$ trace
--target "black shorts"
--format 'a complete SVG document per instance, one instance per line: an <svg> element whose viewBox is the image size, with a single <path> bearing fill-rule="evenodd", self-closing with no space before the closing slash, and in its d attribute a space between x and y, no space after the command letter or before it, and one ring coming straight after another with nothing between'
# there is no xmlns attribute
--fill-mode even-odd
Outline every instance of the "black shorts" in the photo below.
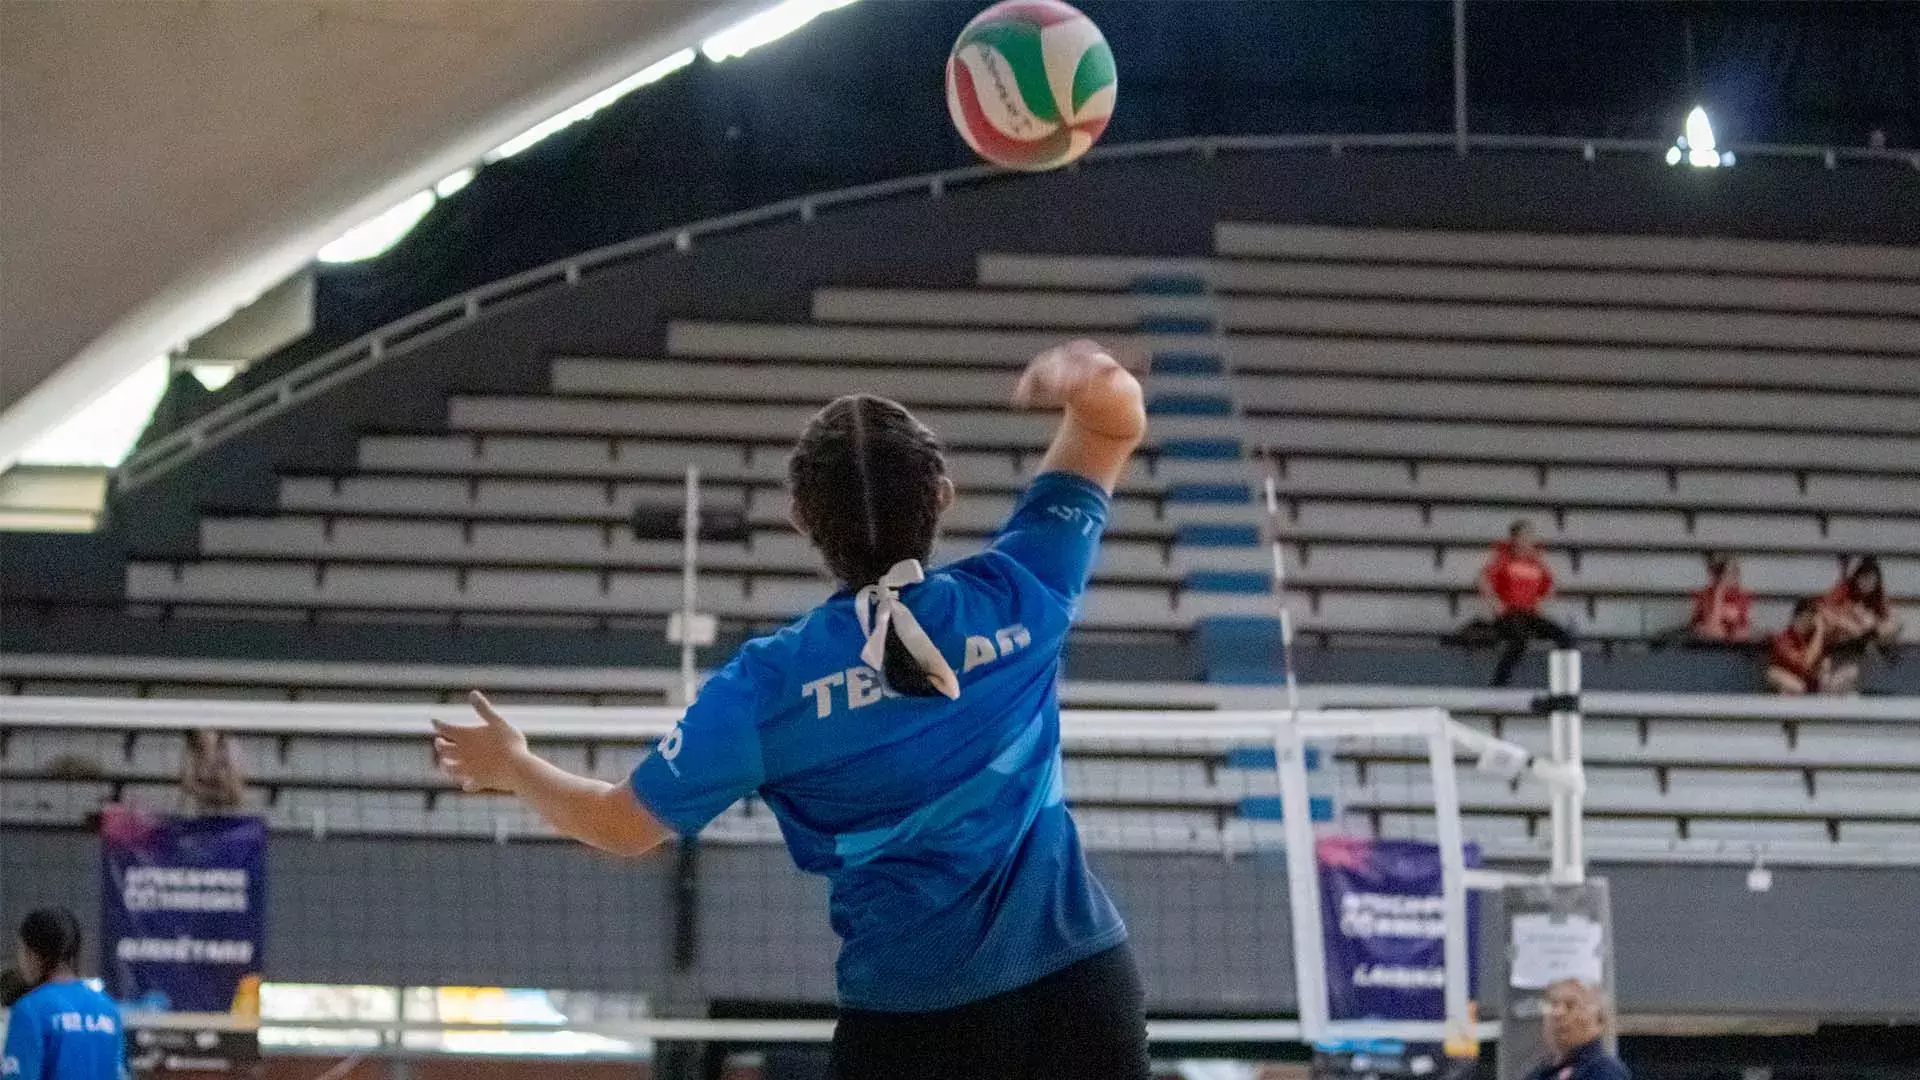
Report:
<svg viewBox="0 0 1920 1080"><path fill-rule="evenodd" d="M1142 988L1130 950L1124 943L1020 988L955 1008L923 1014L842 1009L833 1040L834 1077L847 1080L1150 1080Z"/></svg>

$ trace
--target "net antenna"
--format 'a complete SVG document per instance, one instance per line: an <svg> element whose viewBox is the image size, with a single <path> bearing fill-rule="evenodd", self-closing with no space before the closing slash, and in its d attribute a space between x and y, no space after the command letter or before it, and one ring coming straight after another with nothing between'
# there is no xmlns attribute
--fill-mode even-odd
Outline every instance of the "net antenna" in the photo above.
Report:
<svg viewBox="0 0 1920 1080"><path fill-rule="evenodd" d="M1546 757L1457 722L1442 709L1302 710L1293 652L1293 624L1286 592L1286 571L1278 490L1278 461L1267 446L1264 490L1279 622L1285 705L1271 726L1281 802L1301 1038L1308 1042L1344 1039L1395 1038L1414 1043L1495 1037L1498 1025L1476 1023L1470 1009L1467 889L1499 890L1509 886L1578 880L1580 862L1580 806L1585 792L1578 727L1579 653L1557 652L1552 659L1554 720L1552 753ZM1387 737L1423 742L1431 775L1436 840L1442 867L1442 888L1445 1019L1440 1022L1341 1020L1331 1018L1321 889L1308 780L1307 743ZM1473 756L1477 769L1511 780L1533 779L1548 787L1552 819L1550 872L1538 876L1466 868L1456 755Z"/></svg>

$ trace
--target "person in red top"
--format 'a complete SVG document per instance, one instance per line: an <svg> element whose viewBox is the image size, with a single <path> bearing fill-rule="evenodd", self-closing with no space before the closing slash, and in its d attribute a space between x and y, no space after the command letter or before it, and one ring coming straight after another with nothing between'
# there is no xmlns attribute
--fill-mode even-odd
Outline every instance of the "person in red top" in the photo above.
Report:
<svg viewBox="0 0 1920 1080"><path fill-rule="evenodd" d="M1838 660L1849 659L1857 663L1869 645L1876 645L1891 661L1896 655L1895 650L1902 627L1891 608L1879 563L1873 555L1859 558L1821 601L1822 618L1827 622L1832 640L1830 648Z"/></svg>
<svg viewBox="0 0 1920 1080"><path fill-rule="evenodd" d="M1789 625L1773 637L1765 677L1770 687L1780 694L1799 695L1830 690L1832 665L1826 654L1826 622L1822 615L1820 601L1808 598L1796 602Z"/></svg>
<svg viewBox="0 0 1920 1080"><path fill-rule="evenodd" d="M1715 552L1707 556L1707 586L1693 593L1693 609L1689 629L1692 640L1706 642L1742 642L1749 638L1753 594L1741 587L1740 565L1737 559L1725 553Z"/></svg>
<svg viewBox="0 0 1920 1080"><path fill-rule="evenodd" d="M1544 638L1563 650L1574 646L1569 631L1540 614L1540 605L1554 593L1553 575L1543 558L1543 551L1531 522L1521 518L1510 525L1508 541L1496 544L1479 578L1480 590L1493 609L1492 632L1502 644L1491 685L1506 686L1532 638Z"/></svg>

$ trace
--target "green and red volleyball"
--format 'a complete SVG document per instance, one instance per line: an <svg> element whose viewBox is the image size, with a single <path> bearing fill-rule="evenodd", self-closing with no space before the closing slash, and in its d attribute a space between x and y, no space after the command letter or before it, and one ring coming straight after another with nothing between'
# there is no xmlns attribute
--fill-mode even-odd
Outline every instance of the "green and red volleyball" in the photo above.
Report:
<svg viewBox="0 0 1920 1080"><path fill-rule="evenodd" d="M970 20L954 45L946 67L947 99L953 122L969 146L986 160L1008 168L1036 171L1060 167L1082 156L1099 138L1114 110L1118 82L1111 50L1097 26L1077 9L1058 0L1004 0Z"/></svg>

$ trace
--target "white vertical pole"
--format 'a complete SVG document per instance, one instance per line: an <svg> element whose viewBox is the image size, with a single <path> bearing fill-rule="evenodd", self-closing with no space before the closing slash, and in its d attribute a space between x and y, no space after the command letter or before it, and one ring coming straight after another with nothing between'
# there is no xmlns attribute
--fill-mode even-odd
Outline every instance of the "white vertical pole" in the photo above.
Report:
<svg viewBox="0 0 1920 1080"><path fill-rule="evenodd" d="M1443 919L1446 931L1443 941L1445 1014L1450 1035L1464 1035L1470 1031L1468 978L1469 972L1465 867L1459 797L1452 742L1443 716L1438 716L1427 738L1436 816L1436 839L1441 861Z"/></svg>
<svg viewBox="0 0 1920 1080"><path fill-rule="evenodd" d="M1270 541L1276 602L1281 632L1281 644L1284 686L1291 719L1297 719L1299 710L1298 685L1292 657L1293 629L1286 589L1285 559L1280 532L1279 505L1277 499L1277 486L1271 460L1269 460L1264 489L1266 507L1271 534Z"/></svg>
<svg viewBox="0 0 1920 1080"><path fill-rule="evenodd" d="M1550 802L1551 879L1557 883L1578 884L1584 881L1585 873L1582 835L1583 795L1578 791L1555 787ZM1557 764L1577 772L1583 769L1581 716L1577 705L1573 708L1557 708L1550 711L1549 718L1552 756ZM1581 690L1581 654L1576 650L1556 650L1549 655L1549 693L1556 698L1577 698Z"/></svg>
<svg viewBox="0 0 1920 1080"><path fill-rule="evenodd" d="M1468 150L1465 0L1453 0L1453 65L1454 123L1457 155L1465 156Z"/></svg>
<svg viewBox="0 0 1920 1080"><path fill-rule="evenodd" d="M1305 747L1293 715L1289 714L1289 722L1276 730L1274 741L1279 778L1287 861L1298 1005L1304 1040L1311 1041L1325 1037L1329 1008L1315 841L1305 763Z"/></svg>
<svg viewBox="0 0 1920 1080"><path fill-rule="evenodd" d="M689 465L686 472L685 487L685 509L683 521L683 573L681 615L681 657L680 670L683 694L682 703L691 705L698 691L694 626L697 608L697 558L700 524L700 474L698 465Z"/></svg>

